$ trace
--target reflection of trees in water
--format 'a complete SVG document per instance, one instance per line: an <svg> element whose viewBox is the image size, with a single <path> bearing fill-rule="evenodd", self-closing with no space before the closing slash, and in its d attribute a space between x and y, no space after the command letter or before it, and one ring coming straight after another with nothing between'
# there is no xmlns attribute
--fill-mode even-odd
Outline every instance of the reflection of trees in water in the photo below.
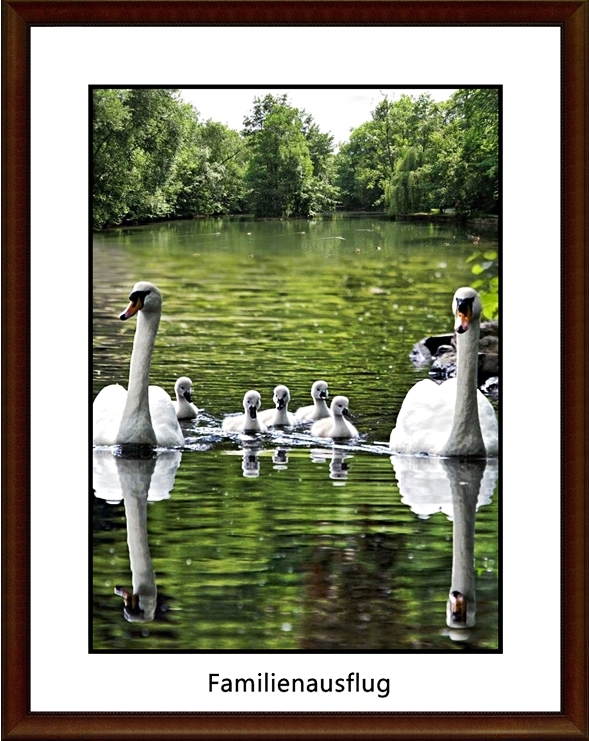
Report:
<svg viewBox="0 0 589 741"><path fill-rule="evenodd" d="M349 536L341 543L330 543L336 538L325 536L312 550L312 558L303 568L308 575L305 589L302 649L389 649L396 645L411 645L411 632L404 619L399 619L405 610L403 602L394 598L395 592L400 588L397 561L404 548L404 540L401 535L390 533L369 533Z"/></svg>
<svg viewBox="0 0 589 741"><path fill-rule="evenodd" d="M95 646L103 648L153 649L200 648L209 649L442 650L451 646L446 625L446 601L454 584L452 533L460 524L447 473L438 467L435 476L418 463L405 471L413 489L399 485L402 502L391 482L389 457L382 475L361 486L372 459L359 456L341 460L332 449L322 451L323 465L313 465L314 482L329 482L325 490L310 489L299 496L296 476L310 452L275 447L261 451L261 477L247 482L243 477L244 446L229 451L232 459L219 476L218 460L226 461L227 451L216 452L215 465L207 468L205 456L184 456L185 475L178 478L171 500L147 506L154 493L136 495L127 503L122 495L94 496L96 552ZM152 624L135 624L122 619L122 602L113 595L115 585L122 585L130 595L141 593L133 575L138 570L127 537L131 519L143 523L158 589ZM477 627L469 646L494 648L496 639L496 583L493 574L485 574L478 584ZM495 474L476 501L476 505L490 504ZM480 535L483 543L493 540L484 521ZM175 598L172 610L170 596L160 593L162 583ZM198 481L198 499L186 487ZM433 493L424 487L424 480L434 481ZM339 480L330 480L335 461ZM469 598L465 584L456 588ZM373 480L380 485L380 494L372 486Z"/></svg>
<svg viewBox="0 0 589 741"><path fill-rule="evenodd" d="M391 532L349 535L341 542L337 536L323 536L313 549L311 561L305 565L304 572L308 574L305 591L305 613L302 648L310 649L350 648L357 649L415 649L444 648L444 644L431 645L416 636L424 634L424 625L431 632L440 635L450 628L448 635L453 641L467 641L476 623L476 582L474 557L476 505L490 502L497 474L496 462L442 459L421 461L415 459L397 464L397 473L405 503L413 502L417 511L444 511L452 521L451 559L445 530L436 529L436 542L431 541L428 549L420 552L410 545L415 538ZM436 572L428 570L428 560L434 547L438 555ZM415 569L405 572L410 551L415 551ZM364 524L365 531L375 523L366 517ZM439 570L439 562L447 562L446 572Z"/></svg>

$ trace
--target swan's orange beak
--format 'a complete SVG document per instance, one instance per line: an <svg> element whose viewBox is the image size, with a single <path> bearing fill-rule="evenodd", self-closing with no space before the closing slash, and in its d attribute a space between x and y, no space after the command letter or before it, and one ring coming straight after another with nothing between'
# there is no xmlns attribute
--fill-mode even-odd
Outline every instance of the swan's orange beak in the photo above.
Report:
<svg viewBox="0 0 589 741"><path fill-rule="evenodd" d="M126 309L119 316L120 320L125 320L133 316L140 310L143 308L143 302L141 297L137 296L135 300L132 299Z"/></svg>

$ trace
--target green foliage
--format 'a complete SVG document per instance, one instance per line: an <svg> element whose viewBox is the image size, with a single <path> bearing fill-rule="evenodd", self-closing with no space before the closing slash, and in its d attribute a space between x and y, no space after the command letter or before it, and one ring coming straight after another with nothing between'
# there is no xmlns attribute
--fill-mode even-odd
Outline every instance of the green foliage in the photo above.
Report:
<svg viewBox="0 0 589 741"><path fill-rule="evenodd" d="M469 284L478 291L481 299L484 317L488 319L498 319L499 311L499 298L498 291L499 287L498 266L498 254L496 250L477 250L466 259L466 263L474 263L471 269L472 274L477 278Z"/></svg>
<svg viewBox="0 0 589 741"><path fill-rule="evenodd" d="M498 93L496 89L458 90L446 103L435 103L429 95L420 95L417 100L405 95L395 102L385 97L372 112L372 119L351 132L350 140L339 149L336 165L336 182L341 191L341 203L345 209L372 209L385 207L388 213L394 215L451 208L463 214L497 213L499 164L498 143Z"/></svg>
<svg viewBox="0 0 589 741"><path fill-rule="evenodd" d="M305 217L334 210L337 205L346 210L385 210L393 216L417 212L442 212L449 207L461 214L497 213L499 192L498 93L496 89L459 89L446 103L435 103L428 94L391 100L384 96L372 112L370 120L353 130L335 155L331 135L322 132L309 113L291 106L286 95L256 97L241 134L213 121L200 122L198 111L182 101L176 89L139 88L135 89L95 89L93 96L93 224L96 229L124 223L208 215L236 214L251 210L257 217Z"/></svg>
<svg viewBox="0 0 589 741"><path fill-rule="evenodd" d="M247 155L243 140L238 133L211 121L200 123L196 109L181 100L174 89L95 89L93 96L93 225L97 228L135 221L141 222L169 217L231 213L241 212L245 204L244 172Z"/></svg>
<svg viewBox="0 0 589 741"><path fill-rule="evenodd" d="M262 99L255 97L253 111L244 121L244 134L247 138L251 155L246 174L246 182L249 187L249 203L255 217L272 217L311 216L321 211L333 208L336 191L331 182L332 162L332 137L322 133L309 115L289 105L287 95L277 96L267 95Z"/></svg>
<svg viewBox="0 0 589 741"><path fill-rule="evenodd" d="M181 113L183 107L175 90L165 89L97 90L93 94L93 131L94 225L99 228L105 224L121 222L125 220L147 220L168 215L173 209L173 204L169 201L167 192L182 134L183 123Z"/></svg>

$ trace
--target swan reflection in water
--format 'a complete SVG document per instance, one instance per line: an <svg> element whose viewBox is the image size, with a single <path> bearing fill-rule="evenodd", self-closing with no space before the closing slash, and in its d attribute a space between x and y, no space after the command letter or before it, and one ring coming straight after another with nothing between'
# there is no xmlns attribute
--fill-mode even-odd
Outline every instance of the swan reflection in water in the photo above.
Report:
<svg viewBox="0 0 589 741"><path fill-rule="evenodd" d="M469 640L470 630L476 625L476 584L474 554L476 512L478 508L491 502L498 474L498 459L472 459L402 456L392 456L391 460L398 483L402 501L420 518L426 519L436 512L443 512L453 523L453 550L451 584L447 601L446 622L451 640Z"/></svg>
<svg viewBox="0 0 589 741"><path fill-rule="evenodd" d="M147 526L147 503L169 498L181 459L181 453L176 450L153 451L145 457L124 457L117 448L94 448L93 453L93 484L95 496L114 504L124 502L130 565L132 576L132 592L122 587L115 587L115 593L124 599L124 616L130 622L150 622L154 620L157 603L157 586L149 548Z"/></svg>

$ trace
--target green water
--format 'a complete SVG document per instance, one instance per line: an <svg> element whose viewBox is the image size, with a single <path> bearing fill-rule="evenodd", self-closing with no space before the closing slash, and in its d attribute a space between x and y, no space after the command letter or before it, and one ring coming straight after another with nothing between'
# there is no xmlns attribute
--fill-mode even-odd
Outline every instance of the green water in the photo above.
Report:
<svg viewBox="0 0 589 741"><path fill-rule="evenodd" d="M406 391L428 371L414 369L407 355L421 337L451 330L450 302L455 288L473 281L467 258L473 249L461 229L340 216L333 219L289 222L218 219L176 222L95 234L93 256L93 391L113 382L126 383L135 323L117 320L135 281L151 280L163 293L164 307L152 363L151 382L172 391L176 377L187 374L193 381L194 402L202 410L197 420L183 424L187 447L169 466L170 496L157 496L153 463L117 462L109 452L98 461L105 480L134 482L123 492L93 497L93 613L91 643L95 650L490 650L499 648L498 557L498 495L493 471L485 488L468 495L479 504L476 514L448 518L457 505L450 490L424 464L400 486L385 445ZM281 382L291 389L291 411L310 402L310 384L321 377L329 383L330 397L345 393L362 439L333 449L329 442L312 440L307 428L253 439L224 436L220 428L223 415L240 411L244 392L253 387L261 393L263 409L272 406L272 388ZM474 560L467 565L476 580L476 627L458 636L446 626L446 604L453 570L453 540L464 539L474 530ZM115 585L131 591L132 579L144 586L151 622L127 621Z"/></svg>

